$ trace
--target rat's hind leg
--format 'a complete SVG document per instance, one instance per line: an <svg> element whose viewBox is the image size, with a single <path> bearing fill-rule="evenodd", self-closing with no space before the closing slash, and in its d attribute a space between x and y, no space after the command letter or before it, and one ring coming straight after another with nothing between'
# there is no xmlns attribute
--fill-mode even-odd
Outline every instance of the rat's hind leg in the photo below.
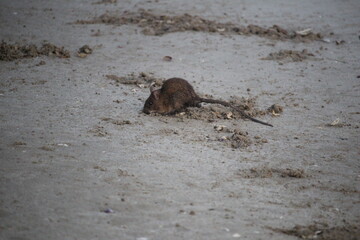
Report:
<svg viewBox="0 0 360 240"><path fill-rule="evenodd" d="M190 99L192 100L188 102L187 105L187 106L191 107L195 107L200 108L201 106L201 101Z"/></svg>
<svg viewBox="0 0 360 240"><path fill-rule="evenodd" d="M188 95L180 91L179 92L175 92L171 97L169 103L170 103L172 107L171 112L177 112L182 111L188 107L190 105L187 103L191 102L191 100Z"/></svg>

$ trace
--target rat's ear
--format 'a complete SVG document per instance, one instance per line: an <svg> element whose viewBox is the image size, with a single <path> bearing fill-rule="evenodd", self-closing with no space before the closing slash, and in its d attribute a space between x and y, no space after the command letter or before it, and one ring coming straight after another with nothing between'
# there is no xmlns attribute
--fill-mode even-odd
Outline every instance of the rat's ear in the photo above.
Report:
<svg viewBox="0 0 360 240"><path fill-rule="evenodd" d="M149 87L150 89L150 91L151 93L157 90L158 89L160 88L156 88L156 86L155 82L152 82Z"/></svg>
<svg viewBox="0 0 360 240"><path fill-rule="evenodd" d="M152 91L152 93L156 100L158 100L160 95L160 90L159 89L157 90Z"/></svg>
<svg viewBox="0 0 360 240"><path fill-rule="evenodd" d="M150 86L150 91L151 93L155 91L155 89L156 91L155 86L153 82Z"/></svg>
<svg viewBox="0 0 360 240"><path fill-rule="evenodd" d="M158 89L155 88L155 84L154 82L150 84L150 91L152 95L153 95L156 100L158 100L160 95L160 91L159 87Z"/></svg>

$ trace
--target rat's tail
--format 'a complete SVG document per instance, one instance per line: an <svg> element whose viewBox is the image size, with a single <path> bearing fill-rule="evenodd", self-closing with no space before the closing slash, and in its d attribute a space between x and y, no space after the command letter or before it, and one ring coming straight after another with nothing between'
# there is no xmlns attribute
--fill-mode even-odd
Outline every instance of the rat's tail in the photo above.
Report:
<svg viewBox="0 0 360 240"><path fill-rule="evenodd" d="M202 102L207 103L211 103L220 104L224 106L232 108L237 111L244 117L252 121L268 126L272 127L274 126L270 124L259 120L252 117L247 114L242 110L238 107L234 106L233 105L229 103L224 101L211 99L205 98L200 98L199 100Z"/></svg>

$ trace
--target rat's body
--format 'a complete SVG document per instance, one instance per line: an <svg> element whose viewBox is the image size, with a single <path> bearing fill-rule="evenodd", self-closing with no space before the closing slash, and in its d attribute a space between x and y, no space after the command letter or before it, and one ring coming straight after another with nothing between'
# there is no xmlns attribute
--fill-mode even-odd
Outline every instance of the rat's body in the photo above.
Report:
<svg viewBox="0 0 360 240"><path fill-rule="evenodd" d="M190 83L183 79L179 78L171 78L164 82L161 89L155 89L152 87L150 88L151 94L144 104L143 112L148 114L153 112L163 114L172 114L178 112L187 108L188 107L200 107L201 102L207 103L211 103L220 104L227 107L230 107L239 112L246 118L258 123L273 127L272 125L253 118L237 107L232 105L229 103L224 101L204 98L199 97L195 92L193 88Z"/></svg>

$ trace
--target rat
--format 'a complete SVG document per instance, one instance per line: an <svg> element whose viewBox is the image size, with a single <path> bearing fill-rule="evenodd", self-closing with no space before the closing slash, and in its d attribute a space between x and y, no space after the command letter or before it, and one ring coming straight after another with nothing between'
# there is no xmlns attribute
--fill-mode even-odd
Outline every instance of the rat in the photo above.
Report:
<svg viewBox="0 0 360 240"><path fill-rule="evenodd" d="M252 121L265 125L273 127L273 125L256 119L252 117L247 114L242 110L226 101L204 98L199 97L195 92L191 84L187 81L183 79L179 78L171 78L163 82L162 88L157 89L151 84L150 89L151 94L145 102L143 112L147 114L154 113L166 114L170 115L181 111L189 107L201 107L201 103L207 103L220 104L226 107L229 107L239 112L244 117Z"/></svg>

